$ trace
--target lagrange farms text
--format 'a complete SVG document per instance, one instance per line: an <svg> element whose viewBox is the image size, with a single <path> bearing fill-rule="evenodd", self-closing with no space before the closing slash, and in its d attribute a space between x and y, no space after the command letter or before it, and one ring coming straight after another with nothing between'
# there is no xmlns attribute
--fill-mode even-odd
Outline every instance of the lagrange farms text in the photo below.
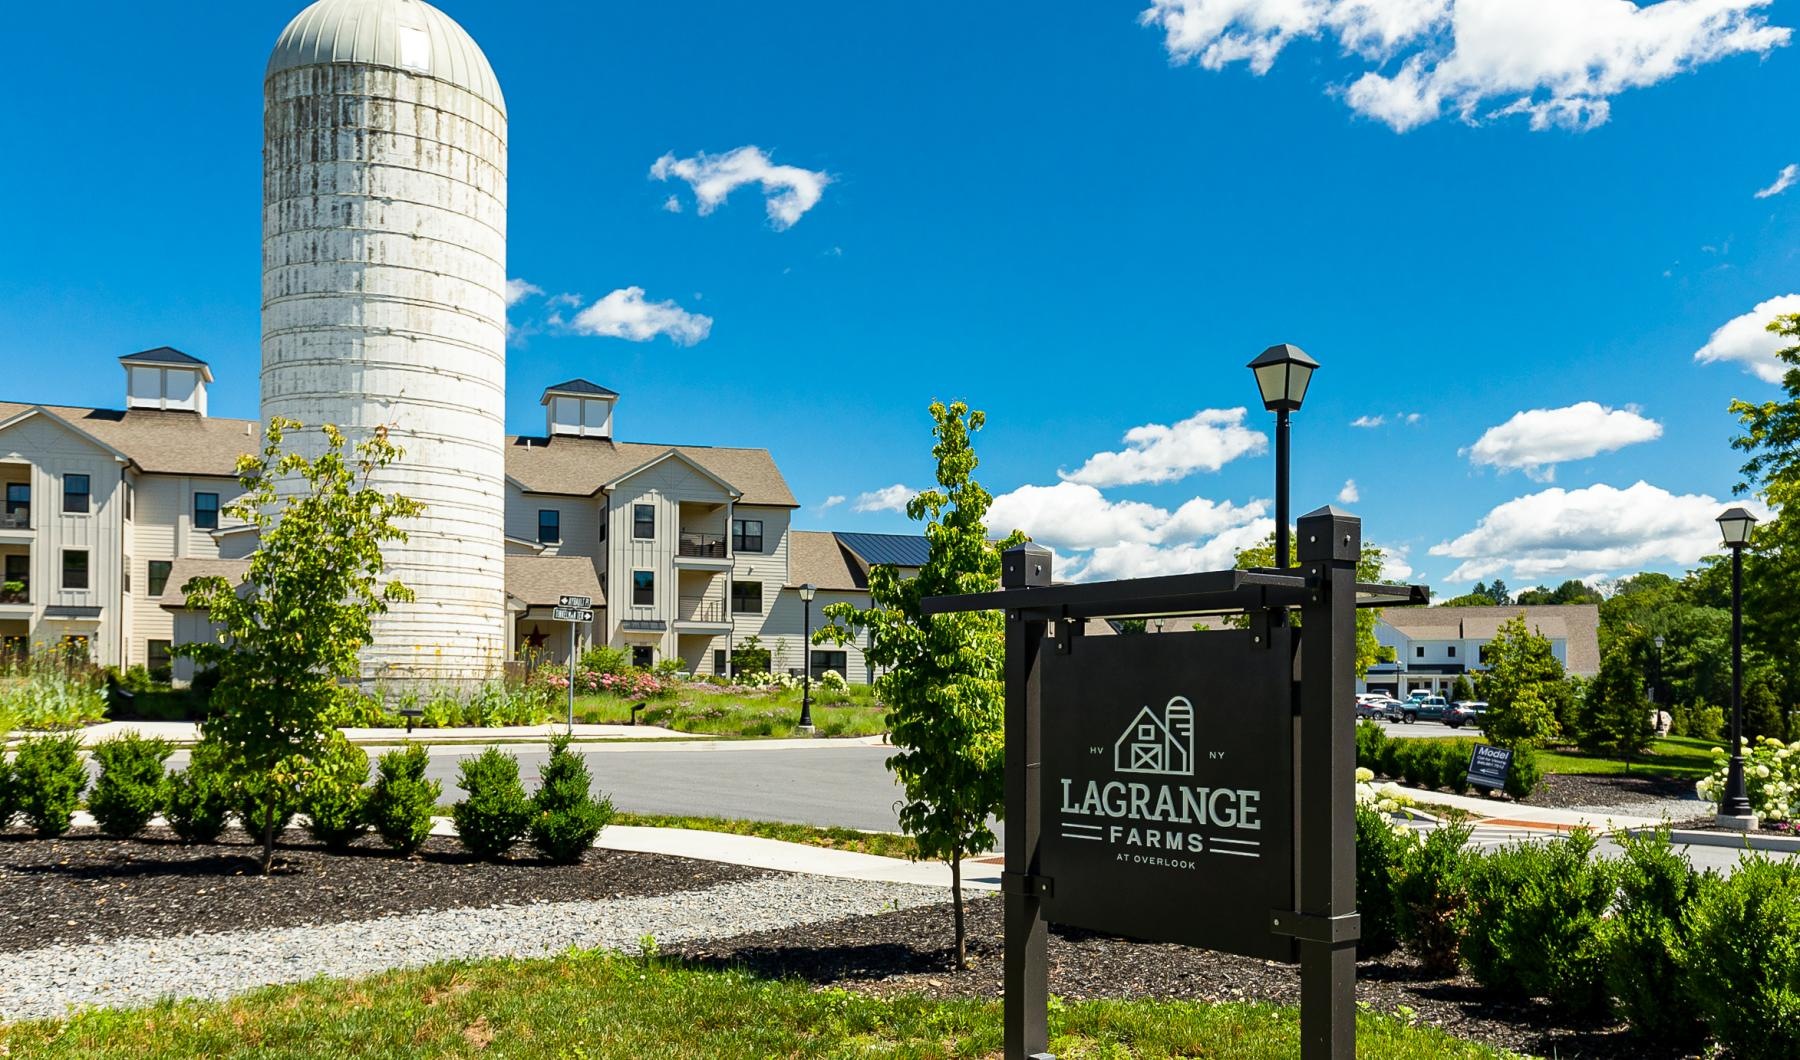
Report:
<svg viewBox="0 0 1800 1060"><path fill-rule="evenodd" d="M1111 845L1173 853L1206 853L1256 857L1260 840L1202 833L1200 829L1259 833L1261 790L1117 781L1088 781L1082 790L1072 778L1061 778L1061 827L1065 838L1103 841ZM1169 867L1192 868L1194 863L1121 851L1118 859ZM1086 824L1080 818L1097 818L1105 824Z"/></svg>

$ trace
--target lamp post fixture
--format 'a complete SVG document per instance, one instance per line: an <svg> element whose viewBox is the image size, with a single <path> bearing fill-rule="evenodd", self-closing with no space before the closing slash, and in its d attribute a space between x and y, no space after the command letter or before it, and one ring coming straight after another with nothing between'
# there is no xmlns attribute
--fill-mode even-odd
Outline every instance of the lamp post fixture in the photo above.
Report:
<svg viewBox="0 0 1800 1060"><path fill-rule="evenodd" d="M810 711L810 605L816 593L816 588L811 582L799 586L798 592L803 602L803 704L798 726L800 732L811 735L815 730Z"/></svg>
<svg viewBox="0 0 1800 1060"><path fill-rule="evenodd" d="M1289 416L1301 407L1313 372L1319 367L1319 363L1297 347L1286 343L1269 347L1247 365L1253 371L1265 409L1276 413L1276 499L1275 568L1285 569L1290 566L1289 467Z"/></svg>
<svg viewBox="0 0 1800 1060"><path fill-rule="evenodd" d="M1733 507L1718 517L1724 543L1732 552L1732 683L1730 729L1730 755L1726 783L1717 819L1721 826L1747 831L1756 827L1757 821L1747 797L1742 756L1742 558L1757 519L1743 507Z"/></svg>
<svg viewBox="0 0 1800 1060"><path fill-rule="evenodd" d="M1658 736L1663 733L1663 712L1661 700L1662 680L1661 657L1666 638L1659 634L1651 638L1655 649L1650 686L1650 698L1655 710L1655 724Z"/></svg>

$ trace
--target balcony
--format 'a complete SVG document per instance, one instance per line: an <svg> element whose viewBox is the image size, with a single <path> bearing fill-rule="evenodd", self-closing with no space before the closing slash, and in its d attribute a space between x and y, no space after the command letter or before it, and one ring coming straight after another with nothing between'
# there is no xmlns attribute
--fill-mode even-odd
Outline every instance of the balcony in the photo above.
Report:
<svg viewBox="0 0 1800 1060"><path fill-rule="evenodd" d="M28 583L16 581L0 582L0 609L5 609L31 606L30 593Z"/></svg>
<svg viewBox="0 0 1800 1060"><path fill-rule="evenodd" d="M0 511L0 529L31 529L30 506L20 506L10 511Z"/></svg>
<svg viewBox="0 0 1800 1060"><path fill-rule="evenodd" d="M683 531L679 534L678 545L678 556L686 558L717 559L728 559L727 540L725 534L715 534Z"/></svg>
<svg viewBox="0 0 1800 1060"><path fill-rule="evenodd" d="M680 596L675 620L676 628L711 627L725 628L728 624L722 596L717 593L701 596Z"/></svg>

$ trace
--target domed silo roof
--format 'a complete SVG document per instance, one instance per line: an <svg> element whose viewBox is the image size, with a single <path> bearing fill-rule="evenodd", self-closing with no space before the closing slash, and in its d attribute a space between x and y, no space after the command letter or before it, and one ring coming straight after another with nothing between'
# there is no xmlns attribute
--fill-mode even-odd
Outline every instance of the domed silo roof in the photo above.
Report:
<svg viewBox="0 0 1800 1060"><path fill-rule="evenodd" d="M295 17L280 36L269 59L265 77L287 69L320 64L349 63L392 68L446 81L473 93L505 113L505 105L499 83L488 60L467 32L446 14L422 0L318 0Z"/></svg>

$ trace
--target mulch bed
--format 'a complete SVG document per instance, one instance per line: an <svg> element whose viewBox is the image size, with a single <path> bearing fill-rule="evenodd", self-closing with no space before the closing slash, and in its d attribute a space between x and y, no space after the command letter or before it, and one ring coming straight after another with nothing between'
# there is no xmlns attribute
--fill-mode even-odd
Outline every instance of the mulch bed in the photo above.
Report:
<svg viewBox="0 0 1800 1060"><path fill-rule="evenodd" d="M743 968L762 976L799 979L883 996L903 993L996 999L1002 996L1002 900L989 896L968 903L969 970L954 972L952 909L944 905L670 947L664 951L703 967ZM1672 1060L1684 1054L1630 1038L1622 1024L1559 1022L1542 1003L1498 998L1467 978L1435 979L1402 953L1358 966L1357 997L1377 1010L1390 1013L1409 1008L1420 1022L1436 1025L1459 1037L1530 1055L1615 1060ZM1064 999L1146 998L1298 1004L1300 997L1297 967L1173 945L1142 943L1071 929L1051 928L1049 990Z"/></svg>
<svg viewBox="0 0 1800 1060"><path fill-rule="evenodd" d="M279 847L271 876L259 875L259 849L241 832L227 831L221 843L187 846L162 829L151 829L140 839L116 840L84 828L56 840L41 839L16 828L0 836L0 952L26 950L52 943L283 927L361 919L429 910L660 895L768 875L764 870L660 855L593 850L580 865L564 866L542 863L528 844L517 847L508 862L488 863L475 860L452 839L433 836L413 859L395 855L376 839L364 837L346 854L329 854L295 830L287 834L294 845Z"/></svg>
<svg viewBox="0 0 1800 1060"><path fill-rule="evenodd" d="M1531 795L1522 801L1523 805L1553 807L1600 806L1625 806L1633 803L1658 804L1671 799L1690 799L1698 806L1693 780L1645 775L1592 775L1546 774Z"/></svg>

